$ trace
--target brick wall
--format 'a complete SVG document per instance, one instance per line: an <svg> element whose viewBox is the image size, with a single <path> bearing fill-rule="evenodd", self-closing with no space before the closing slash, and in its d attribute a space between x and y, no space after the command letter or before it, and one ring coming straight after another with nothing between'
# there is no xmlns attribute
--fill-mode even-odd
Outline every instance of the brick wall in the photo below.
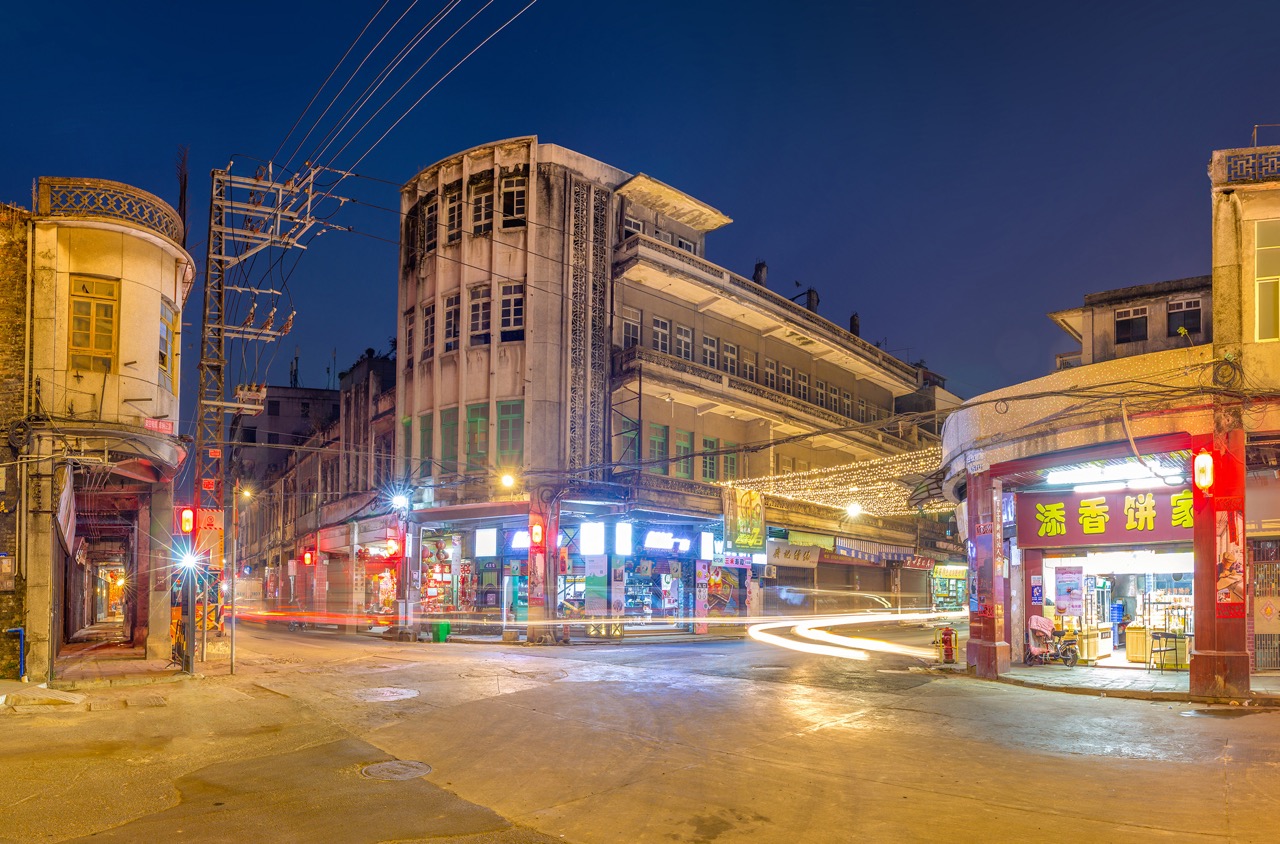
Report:
<svg viewBox="0 0 1280 844"><path fill-rule="evenodd" d="M28 213L22 209L0 204L0 464L12 464L18 454L10 443L15 442L14 427L23 417L24 334L27 261L27 229ZM16 465L0 465L0 549L16 566L17 546L18 474ZM23 626L23 574L18 570L13 591L0 591L0 630ZM18 639L16 635L0 633L0 677L13 678L18 677Z"/></svg>

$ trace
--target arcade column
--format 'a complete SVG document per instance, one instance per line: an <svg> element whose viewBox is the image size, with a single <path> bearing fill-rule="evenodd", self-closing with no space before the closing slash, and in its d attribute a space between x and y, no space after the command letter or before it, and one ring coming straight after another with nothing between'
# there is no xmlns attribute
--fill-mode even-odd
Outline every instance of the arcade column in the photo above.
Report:
<svg viewBox="0 0 1280 844"><path fill-rule="evenodd" d="M1240 404L1215 401L1213 437L1197 438L1193 446L1193 463L1201 462L1193 484L1194 616L1194 636L1190 665L1190 693L1197 696L1226 697L1248 696L1250 689L1250 662L1247 648L1245 592L1252 575L1248 570L1246 539L1244 533L1245 471L1245 439ZM1211 463L1210 476L1205 476L1206 466Z"/></svg>
<svg viewBox="0 0 1280 844"><path fill-rule="evenodd" d="M966 492L968 532L966 546L968 561L970 593L969 637L966 648L966 661L979 677L993 679L1010 668L1010 645L1005 639L1005 615L1007 599L1003 566L1000 553L1003 529L996 485L988 472L968 474Z"/></svg>

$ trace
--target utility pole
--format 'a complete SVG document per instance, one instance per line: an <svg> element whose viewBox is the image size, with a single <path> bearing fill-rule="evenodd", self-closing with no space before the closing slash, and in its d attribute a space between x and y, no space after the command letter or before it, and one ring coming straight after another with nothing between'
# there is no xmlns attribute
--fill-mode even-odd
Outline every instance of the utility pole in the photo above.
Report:
<svg viewBox="0 0 1280 844"><path fill-rule="evenodd" d="M261 252L276 249L306 248L298 240L318 222L312 213L314 176L320 168L309 168L300 176L281 181L274 179L271 165L259 167L252 177L232 175L230 164L225 170L213 170L199 373L199 400L195 447L196 466L194 500L198 509L218 513L212 537L192 536L195 553L209 556L211 565L222 566L224 550L222 514L226 512L227 472L224 416L228 413L257 415L263 411L266 393L265 384L237 385L233 400L228 400L225 378L227 339L268 342L285 336L292 328L294 312L276 328L277 303L282 292L268 287L234 286L227 284L228 272L239 266L246 278L252 266L244 263ZM228 293L252 296L247 318L239 325L227 325ZM258 297L266 297L269 310L260 324L257 320Z"/></svg>

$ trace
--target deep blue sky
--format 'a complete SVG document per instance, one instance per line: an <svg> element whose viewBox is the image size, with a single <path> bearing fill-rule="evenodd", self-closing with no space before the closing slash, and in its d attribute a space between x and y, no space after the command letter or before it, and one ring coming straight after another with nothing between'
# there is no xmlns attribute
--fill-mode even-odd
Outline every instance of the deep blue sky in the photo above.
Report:
<svg viewBox="0 0 1280 844"><path fill-rule="evenodd" d="M820 290L822 313L842 326L858 310L864 335L911 362L922 358L964 396L1045 374L1068 341L1043 314L1078 304L1087 292L1205 273L1209 268L1208 161L1212 149L1248 145L1253 123L1280 122L1273 32L1280 30L1280 3L827 3L541 0L444 83L361 164L358 172L399 182L451 152L491 140L529 133L678 187L728 213L736 222L710 237L709 258L744 275L765 258L774 288L792 294L795 279ZM176 201L175 150L182 143L192 147L191 249L203 265L209 171L237 152L267 158L378 3L211 3L91 3L25 4L5 11L0 52L6 59L5 130L0 135L0 200L29 204L31 180L40 175L91 176L125 181ZM295 345L301 348L301 384L322 387L333 349L343 370L368 346L384 351L395 329L396 249L371 239L330 233L316 242L289 281L298 315L294 334L280 347L270 380L284 384ZM201 301L198 288L185 309L185 393L194 397ZM395 215L347 206L337 219L394 241ZM498 0L455 44L469 48L524 3ZM337 165L347 166L426 85L416 84ZM367 182L349 190L369 202L396 206L396 188ZM449 51L419 78L433 82L459 54ZM425 0L409 14L415 27L440 6ZM391 0L376 30L411 0ZM1262 142L1280 143L1280 130L1262 130Z"/></svg>

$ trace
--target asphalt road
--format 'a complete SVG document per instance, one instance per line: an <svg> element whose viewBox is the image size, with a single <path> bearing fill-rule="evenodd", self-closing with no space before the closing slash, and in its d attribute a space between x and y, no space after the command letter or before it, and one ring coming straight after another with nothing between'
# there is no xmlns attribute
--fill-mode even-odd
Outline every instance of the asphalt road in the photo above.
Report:
<svg viewBox="0 0 1280 844"><path fill-rule="evenodd" d="M7 714L0 723L0 841L491 842L774 842L1062 840L1081 841L1272 841L1280 832L1280 713L1238 708L1225 717L1198 707L1053 693L913 671L915 658L874 654L860 661L801 653L750 641L540 647L394 643L314 631L288 633L245 624L239 632L238 674L170 685L106 689L91 693L92 711ZM391 759L425 763L431 772L399 780L372 779L361 771ZM889 634L911 643L928 642L923 630Z"/></svg>

